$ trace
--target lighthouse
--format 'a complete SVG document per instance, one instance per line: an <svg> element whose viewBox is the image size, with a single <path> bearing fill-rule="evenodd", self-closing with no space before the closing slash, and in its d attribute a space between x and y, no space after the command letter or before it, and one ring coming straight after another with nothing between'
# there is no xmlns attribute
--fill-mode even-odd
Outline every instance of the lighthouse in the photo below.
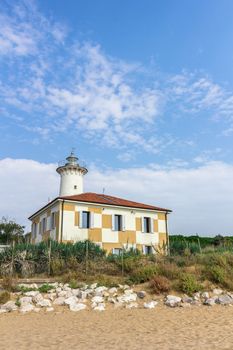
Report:
<svg viewBox="0 0 233 350"><path fill-rule="evenodd" d="M60 176L60 189L59 196L63 197L64 196L68 196L77 195L83 193L83 177L88 171L85 167L81 166L78 162L79 158L75 156L73 150L70 155L66 158L66 161L64 165L60 166L56 169L57 172Z"/></svg>

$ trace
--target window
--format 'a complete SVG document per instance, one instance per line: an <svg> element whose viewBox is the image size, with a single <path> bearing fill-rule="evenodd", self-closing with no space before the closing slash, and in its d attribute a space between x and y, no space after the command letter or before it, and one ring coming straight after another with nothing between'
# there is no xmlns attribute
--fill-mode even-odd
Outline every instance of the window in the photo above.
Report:
<svg viewBox="0 0 233 350"><path fill-rule="evenodd" d="M46 218L43 218L42 221L42 233L46 231Z"/></svg>
<svg viewBox="0 0 233 350"><path fill-rule="evenodd" d="M82 228L90 228L90 212L86 211L83 211L82 214Z"/></svg>
<svg viewBox="0 0 233 350"><path fill-rule="evenodd" d="M153 253L152 246L144 246L144 254L145 254L149 255Z"/></svg>
<svg viewBox="0 0 233 350"><path fill-rule="evenodd" d="M148 233L152 232L151 231L151 218L147 217L144 217L143 220L143 225L144 227L143 232Z"/></svg>
<svg viewBox="0 0 233 350"><path fill-rule="evenodd" d="M120 256L122 253L122 249L120 248L113 248L112 252L115 256L116 255Z"/></svg>
<svg viewBox="0 0 233 350"><path fill-rule="evenodd" d="M51 215L51 229L54 229L55 227L55 212L52 212Z"/></svg>
<svg viewBox="0 0 233 350"><path fill-rule="evenodd" d="M122 216L120 215L114 215L114 230L117 231L122 231Z"/></svg>

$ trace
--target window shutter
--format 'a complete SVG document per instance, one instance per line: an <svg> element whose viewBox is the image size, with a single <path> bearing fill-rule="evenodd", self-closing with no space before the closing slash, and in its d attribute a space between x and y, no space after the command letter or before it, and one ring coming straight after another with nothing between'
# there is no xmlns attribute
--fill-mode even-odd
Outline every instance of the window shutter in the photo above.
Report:
<svg viewBox="0 0 233 350"><path fill-rule="evenodd" d="M82 219L83 213L81 210L79 213L79 227L82 228L83 227L82 223Z"/></svg>
<svg viewBox="0 0 233 350"><path fill-rule="evenodd" d="M112 230L115 231L115 216L113 213L112 218Z"/></svg>
<svg viewBox="0 0 233 350"><path fill-rule="evenodd" d="M154 222L154 221L151 217L150 220L150 232L153 233L154 233L154 224L153 226Z"/></svg>
<svg viewBox="0 0 233 350"><path fill-rule="evenodd" d="M146 248L144 244L142 248L143 254L146 254Z"/></svg>
<svg viewBox="0 0 233 350"><path fill-rule="evenodd" d="M94 213L92 212L90 212L90 228L93 228L94 226Z"/></svg>
<svg viewBox="0 0 233 350"><path fill-rule="evenodd" d="M122 215L122 231L125 231L125 215Z"/></svg>
<svg viewBox="0 0 233 350"><path fill-rule="evenodd" d="M144 232L144 217L141 217L141 231Z"/></svg>

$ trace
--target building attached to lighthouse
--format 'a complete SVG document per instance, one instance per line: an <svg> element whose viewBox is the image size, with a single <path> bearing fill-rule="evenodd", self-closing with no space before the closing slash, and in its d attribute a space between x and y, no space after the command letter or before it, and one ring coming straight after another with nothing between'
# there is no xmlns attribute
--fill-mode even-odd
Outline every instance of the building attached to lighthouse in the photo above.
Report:
<svg viewBox="0 0 233 350"><path fill-rule="evenodd" d="M71 152L64 164L59 166L56 170L60 176L60 189L59 196L40 209L29 217L32 223L32 230L31 237L32 243L37 243L51 239L58 241L58 242L71 243L88 239L99 245L109 253L119 254L123 248L128 249L132 248L141 250L144 254L154 253L163 247L168 244L168 215L171 210L107 195L87 192L83 192L83 179L87 171L86 167L81 166L77 157Z"/></svg>

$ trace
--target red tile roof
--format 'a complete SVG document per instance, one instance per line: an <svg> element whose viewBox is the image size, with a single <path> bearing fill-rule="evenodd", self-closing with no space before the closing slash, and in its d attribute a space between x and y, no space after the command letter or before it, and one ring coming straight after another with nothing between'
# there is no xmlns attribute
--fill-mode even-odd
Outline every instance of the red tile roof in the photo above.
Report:
<svg viewBox="0 0 233 350"><path fill-rule="evenodd" d="M83 194L69 196L59 197L61 199L70 200L80 202L87 202L92 203L105 204L115 206L119 206L135 208L154 210L161 211L171 212L171 210L154 206L136 202L104 194L90 193L81 193Z"/></svg>

